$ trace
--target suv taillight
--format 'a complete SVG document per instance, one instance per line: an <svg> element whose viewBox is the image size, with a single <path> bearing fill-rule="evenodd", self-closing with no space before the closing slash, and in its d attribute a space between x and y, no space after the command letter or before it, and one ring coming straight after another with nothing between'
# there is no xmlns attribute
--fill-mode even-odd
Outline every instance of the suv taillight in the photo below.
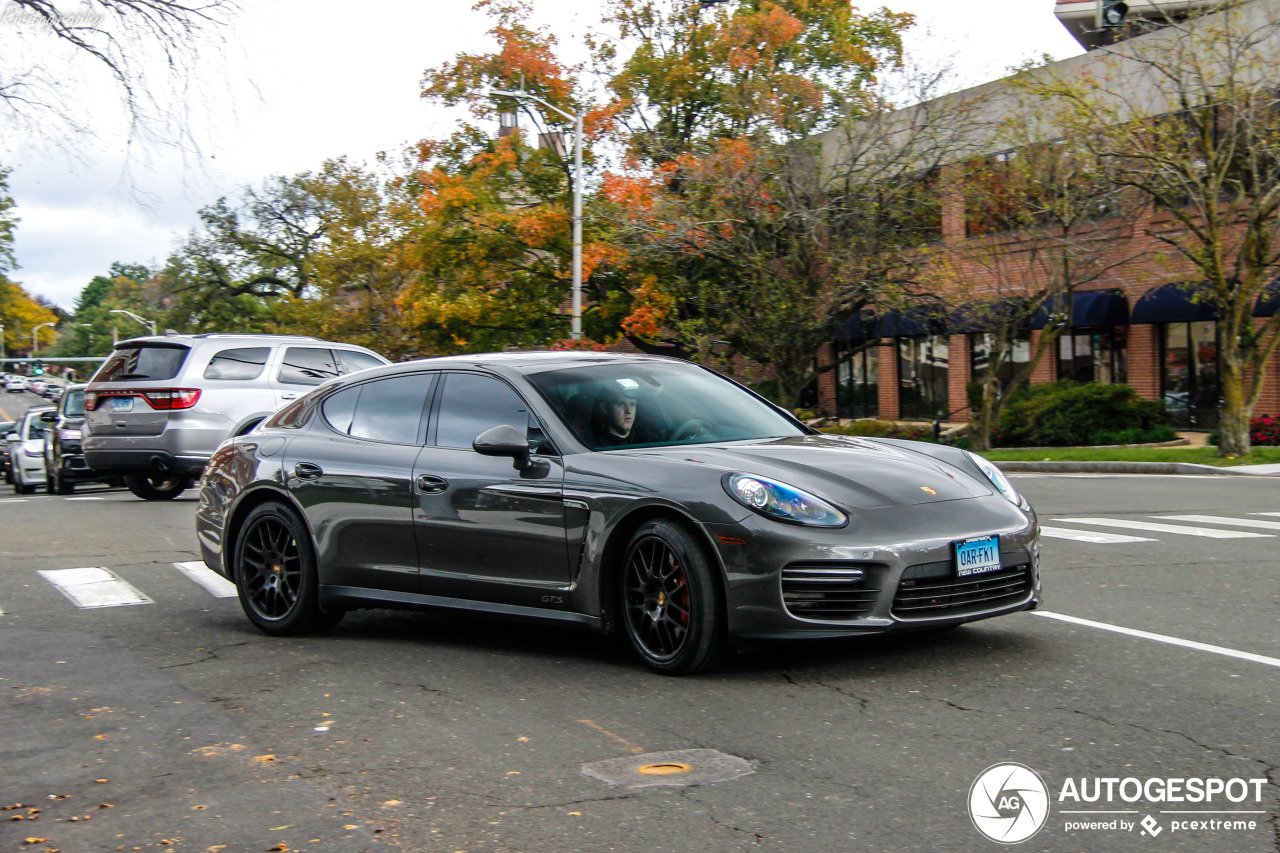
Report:
<svg viewBox="0 0 1280 853"><path fill-rule="evenodd" d="M193 407L199 399L201 393L200 389L165 389L161 390L148 390L141 393L153 409L162 410L185 409Z"/></svg>

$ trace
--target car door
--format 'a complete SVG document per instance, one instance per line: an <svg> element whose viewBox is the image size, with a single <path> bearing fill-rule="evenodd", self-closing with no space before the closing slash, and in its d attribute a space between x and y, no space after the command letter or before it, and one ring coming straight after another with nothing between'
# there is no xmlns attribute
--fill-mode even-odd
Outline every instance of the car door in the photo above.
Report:
<svg viewBox="0 0 1280 853"><path fill-rule="evenodd" d="M423 592L430 594L542 606L566 604L567 596L551 592L571 584L566 541L562 462L543 438L529 406L511 386L497 376L464 372L443 373L431 424L430 440L415 464L414 522L419 549ZM512 425L533 439L534 465L522 472L516 469L511 458L483 456L472 450L472 441L481 433L500 424Z"/></svg>
<svg viewBox="0 0 1280 853"><path fill-rule="evenodd" d="M320 422L289 442L285 452L284 475L286 484L305 513L315 538L321 583L416 593L419 589L417 545L413 521L413 478L415 463L423 445L425 414L434 383L433 373L414 373L386 377L353 385L329 395L320 406Z"/></svg>

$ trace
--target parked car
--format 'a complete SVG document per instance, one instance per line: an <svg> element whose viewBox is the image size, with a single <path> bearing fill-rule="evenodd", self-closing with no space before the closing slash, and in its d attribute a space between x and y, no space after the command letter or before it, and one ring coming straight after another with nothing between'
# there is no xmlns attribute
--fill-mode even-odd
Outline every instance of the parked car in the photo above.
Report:
<svg viewBox="0 0 1280 853"><path fill-rule="evenodd" d="M41 377L36 377L27 380L27 391L42 397L49 381Z"/></svg>
<svg viewBox="0 0 1280 853"><path fill-rule="evenodd" d="M35 407L26 412L12 432L6 434L5 440L10 459L12 481L15 491L20 494L28 494L34 492L38 486L44 482L45 474L43 455L43 442L47 424L40 418L43 413L56 411L51 407Z"/></svg>
<svg viewBox="0 0 1280 853"><path fill-rule="evenodd" d="M56 402L60 400L65 392L65 386L50 382L46 387L43 396L51 401Z"/></svg>
<svg viewBox="0 0 1280 853"><path fill-rule="evenodd" d="M13 481L12 479L9 455L9 447L7 441L0 440L0 473L2 473L6 483L12 485ZM0 437L6 436L13 431L16 426L16 422L0 422Z"/></svg>
<svg viewBox="0 0 1280 853"><path fill-rule="evenodd" d="M46 489L50 494L73 494L76 484L112 481L113 477L96 472L89 468L83 456L82 431L84 420L84 397L86 384L68 386L56 411L44 413L41 417L48 425L44 439L44 457L46 473Z"/></svg>
<svg viewBox="0 0 1280 853"><path fill-rule="evenodd" d="M20 376L12 376L5 381L5 391L8 393L20 393L27 390L27 382L25 378Z"/></svg>
<svg viewBox="0 0 1280 853"><path fill-rule="evenodd" d="M821 435L735 382L691 363L659 357L550 352L441 358L398 364L335 379L278 412L252 433L220 445L203 475L195 525L204 562L235 583L248 620L267 634L285 635L331 627L349 610L372 607L451 608L624 633L640 659L662 673L691 673L711 667L729 646L791 636L815 638L943 628L1037 607L1041 596L1037 517L995 465L967 451L930 443Z"/></svg>
<svg viewBox="0 0 1280 853"><path fill-rule="evenodd" d="M193 483L218 445L227 438L247 433L278 409L330 378L388 363L381 355L360 347L299 336L203 334L196 336L168 334L121 341L88 383L85 399L86 419L83 441L86 461L92 470L109 475L123 475L128 488L138 497L151 500L171 499Z"/></svg>

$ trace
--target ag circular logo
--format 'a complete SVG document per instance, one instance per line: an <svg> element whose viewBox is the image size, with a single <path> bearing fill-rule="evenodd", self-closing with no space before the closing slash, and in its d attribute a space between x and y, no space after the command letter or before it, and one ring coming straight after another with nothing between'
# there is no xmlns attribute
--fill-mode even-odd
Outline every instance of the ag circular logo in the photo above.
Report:
<svg viewBox="0 0 1280 853"><path fill-rule="evenodd" d="M971 787L968 802L968 811L974 825L987 839L1004 844L1017 844L1033 837L1046 823L1049 812L1049 795L1047 787L1038 773L1026 766L1015 763L1000 763L992 766L979 775Z"/></svg>

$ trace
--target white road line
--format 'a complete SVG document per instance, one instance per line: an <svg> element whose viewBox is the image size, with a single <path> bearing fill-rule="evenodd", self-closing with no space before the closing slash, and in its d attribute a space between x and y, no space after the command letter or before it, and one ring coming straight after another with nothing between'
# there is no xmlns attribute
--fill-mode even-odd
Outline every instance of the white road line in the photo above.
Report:
<svg viewBox="0 0 1280 853"><path fill-rule="evenodd" d="M1153 518L1180 521L1197 522L1273 530L1280 530L1280 522L1252 519L1198 515L1171 515L1167 516L1150 516Z"/></svg>
<svg viewBox="0 0 1280 853"><path fill-rule="evenodd" d="M151 603L150 599L127 582L121 579L108 569L99 567L45 571L38 572L78 607L87 609Z"/></svg>
<svg viewBox="0 0 1280 853"><path fill-rule="evenodd" d="M1272 534L1266 534L1175 525L1129 520L1088 517L1078 518L1058 518L1053 520L1059 522L1073 523L1170 533L1218 539L1259 538L1272 538Z"/></svg>
<svg viewBox="0 0 1280 853"><path fill-rule="evenodd" d="M1042 535L1055 538L1099 544L1115 544L1145 542L1158 541L1147 538L1092 531L1082 531L1063 528L1042 526L1040 530Z"/></svg>
<svg viewBox="0 0 1280 853"><path fill-rule="evenodd" d="M22 498L20 499L8 499L0 500L0 503L21 503L28 502L28 499Z"/></svg>
<svg viewBox="0 0 1280 853"><path fill-rule="evenodd" d="M208 568L203 562L197 561L173 563L174 567L214 596L220 598L232 598L238 596L236 586L225 578Z"/></svg>
<svg viewBox="0 0 1280 853"><path fill-rule="evenodd" d="M104 499L99 496L86 496L84 497L67 497L66 500L69 501L101 501Z"/></svg>
<svg viewBox="0 0 1280 853"><path fill-rule="evenodd" d="M1280 517L1280 512L1255 512L1249 514L1254 515L1276 517Z"/></svg>
<svg viewBox="0 0 1280 853"><path fill-rule="evenodd" d="M1280 668L1280 659L1231 649L1223 647L1125 627L1042 610L1033 611L1033 615L1149 640L1254 662Z"/></svg>

